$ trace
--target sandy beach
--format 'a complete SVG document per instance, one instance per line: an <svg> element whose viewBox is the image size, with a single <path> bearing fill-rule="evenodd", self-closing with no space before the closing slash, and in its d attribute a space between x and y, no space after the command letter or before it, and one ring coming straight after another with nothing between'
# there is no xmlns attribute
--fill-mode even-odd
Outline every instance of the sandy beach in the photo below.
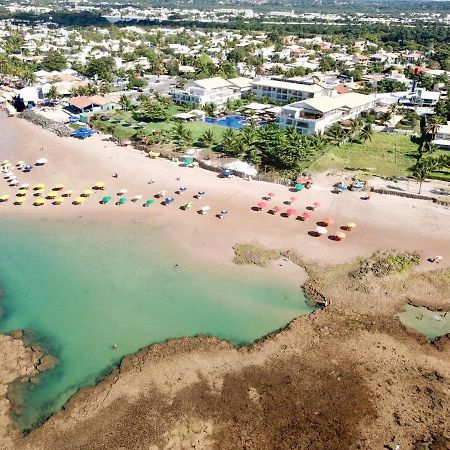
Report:
<svg viewBox="0 0 450 450"><path fill-rule="evenodd" d="M130 147L119 147L97 135L84 141L57 137L17 118L11 120L1 115L0 160L33 162L46 157L49 163L19 177L20 183L45 183L48 189L61 182L76 195L100 180L106 182L106 190L95 193L79 207L67 200L63 205L34 207L29 198L23 206L14 206L12 201L0 204L0 214L58 219L147 223L177 244L188 255L215 265L232 266L235 243L252 243L274 250L290 250L296 258L272 262L269 267L239 266L244 271L263 273L299 284L306 283L334 302L330 307L294 320L286 329L248 347L238 349L214 338L187 338L154 345L126 358L117 370L93 388L82 389L65 408L24 438L18 435L5 414L0 425L0 438L8 439L1 449L106 449L221 449L225 448L272 449L306 448L327 450L387 448L416 449L445 449L450 447L450 402L449 339L447 335L433 343L401 324L397 316L406 303L450 311L449 269L450 263L450 210L429 202L373 193L369 202L361 199L361 193L347 192L337 196L330 191L337 178L323 174L315 175L313 189L293 194L284 186L235 178L221 179L217 174L197 168L186 168L168 160L150 158ZM367 258L377 250L419 251L424 261L410 272L379 275L356 257ZM293 206L301 213L315 202L322 204L309 223L251 210L269 191L276 195L270 204L288 208L282 203L294 195L298 198ZM167 207L158 203L144 209L141 201L120 206L98 204L103 195L113 195L125 187L128 199L140 193L144 200L165 189L177 202ZM342 242L309 236L319 221L328 216L336 222L328 227L331 235L351 220L358 225ZM33 360L27 369L12 369L6 383L33 372ZM1 179L0 194L18 192ZM195 211L206 204L212 208L208 215L199 215ZM188 211L178 209L183 203L193 200L196 206ZM437 255L444 257L439 265L425 261ZM215 216L222 208L230 211L222 221ZM201 201L191 198L199 190L207 192ZM189 189L182 196L174 193L182 184ZM9 351L10 340L3 347L0 339L0 350ZM28 348L20 346L18 352L26 353Z"/></svg>
<svg viewBox="0 0 450 450"><path fill-rule="evenodd" d="M0 180L0 191L11 195L10 201L0 204L0 214L33 215L74 219L85 217L117 221L144 221L162 229L173 239L182 234L184 238L178 242L199 257L205 257L217 262L231 260L233 245L237 242L255 242L270 248L295 250L307 261L322 264L348 262L357 256L368 255L377 249L418 250L424 257L443 256L442 266L450 264L450 210L429 202L384 195L373 194L370 201L361 200L361 193L349 192L339 195L331 193L333 184L340 179L322 174L315 176L313 189L293 194L284 186L238 178L226 179L219 178L216 173L197 168L188 168L164 159L149 159L145 154L130 147L119 147L100 134L83 141L59 137L17 118L9 119L3 113L0 118L3 131L0 160L35 162L39 158L49 159L44 167L35 167L30 174L19 175L19 181L34 184L42 182L47 186L47 194L54 185L62 183L75 194L63 204L56 207L49 202L41 207L34 207L30 198L21 206L12 205L18 188L9 188L5 180ZM320 202L321 206L307 222L270 214L266 210L259 212L251 210L270 191L276 195L268 205L282 207L283 212L289 207L283 203L293 196L298 198L292 205L300 214L315 202ZM342 243L324 237L313 238L307 233L316 229L316 222L328 216L335 221L328 229L331 235L348 222L355 222L357 226ZM143 201L134 202L128 201L139 193L144 199L149 199L163 189L177 201L169 206L161 206L161 198L148 208L142 208ZM80 206L73 206L71 200L99 180L106 182L106 189L95 193ZM117 191L127 188L128 203L116 207ZM109 204L100 206L99 202L104 195L111 195L114 200ZM211 207L209 214L202 216L195 212L206 204ZM194 201L194 207L186 212L179 209L186 201ZM223 209L230 211L224 220L219 220L214 216ZM192 197L200 190L207 194L199 201ZM187 191L180 196L174 193L181 186L187 186ZM117 172L118 178L111 177Z"/></svg>

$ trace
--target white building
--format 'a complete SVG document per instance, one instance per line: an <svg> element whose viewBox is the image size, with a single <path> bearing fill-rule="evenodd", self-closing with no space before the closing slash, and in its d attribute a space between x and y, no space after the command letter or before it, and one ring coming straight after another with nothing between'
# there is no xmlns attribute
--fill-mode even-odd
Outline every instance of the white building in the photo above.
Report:
<svg viewBox="0 0 450 450"><path fill-rule="evenodd" d="M293 126L299 133L306 134L313 134L322 133L333 124L342 120L354 119L359 116L362 112L367 111L375 107L376 99L375 95L367 95L356 93L349 93L331 97L323 97L315 98L298 102L284 106L278 119L278 124L280 128L285 129Z"/></svg>
<svg viewBox="0 0 450 450"><path fill-rule="evenodd" d="M273 101L278 101L285 104L287 103L331 95L331 91L324 88L324 87L314 83L305 83L289 81L283 81L275 79L265 78L253 80L252 88L252 92L258 99L261 98L266 97Z"/></svg>
<svg viewBox="0 0 450 450"><path fill-rule="evenodd" d="M211 78L189 82L185 85L184 90L177 91L173 93L173 100L178 104L187 103L193 105L203 105L207 103L213 103L217 105L223 105L228 100L235 100L241 98L241 89L236 85L220 77Z"/></svg>
<svg viewBox="0 0 450 450"><path fill-rule="evenodd" d="M437 133L436 133L432 142L440 148L444 150L450 150L450 121L449 121L445 124L441 125L438 129Z"/></svg>

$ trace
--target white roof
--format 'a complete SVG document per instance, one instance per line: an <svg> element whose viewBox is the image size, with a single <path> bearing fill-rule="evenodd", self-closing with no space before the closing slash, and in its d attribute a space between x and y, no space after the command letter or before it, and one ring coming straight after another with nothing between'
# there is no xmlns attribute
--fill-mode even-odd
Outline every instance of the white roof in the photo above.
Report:
<svg viewBox="0 0 450 450"><path fill-rule="evenodd" d="M252 83L252 80L248 78L244 77L237 77L235 78L230 78L228 81L234 85L240 88L247 88L251 87Z"/></svg>
<svg viewBox="0 0 450 450"><path fill-rule="evenodd" d="M304 92L315 93L320 92L324 89L322 87L316 84L311 85L307 84L303 84L291 82L274 80L270 79L253 80L253 85L262 86L272 87L276 88L292 90Z"/></svg>
<svg viewBox="0 0 450 450"><path fill-rule="evenodd" d="M274 105L266 104L265 104L254 102L251 103L245 106L245 109L260 111L268 109Z"/></svg>
<svg viewBox="0 0 450 450"><path fill-rule="evenodd" d="M287 107L291 107L299 109L302 108L307 108L314 109L323 113L324 113L341 108L354 108L365 105L375 100L376 99L375 95L367 95L352 92L352 93L343 94L333 97L321 97L303 101L287 105Z"/></svg>
<svg viewBox="0 0 450 450"><path fill-rule="evenodd" d="M230 87L234 86L231 83L224 79L220 77L214 77L212 78L208 78L206 79L193 81L192 84L196 85L204 89L209 90L217 89L225 87Z"/></svg>
<svg viewBox="0 0 450 450"><path fill-rule="evenodd" d="M437 134L446 134L450 135L450 122L449 120L446 124L440 125L438 129Z"/></svg>

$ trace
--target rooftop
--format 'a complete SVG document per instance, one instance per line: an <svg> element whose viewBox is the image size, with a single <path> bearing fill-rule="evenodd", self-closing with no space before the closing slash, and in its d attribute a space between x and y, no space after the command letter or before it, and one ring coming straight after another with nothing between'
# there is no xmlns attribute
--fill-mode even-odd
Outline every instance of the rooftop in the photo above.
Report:
<svg viewBox="0 0 450 450"><path fill-rule="evenodd" d="M308 84L295 83L295 82L280 81L271 79L261 79L259 80L254 80L253 85L272 87L276 88L292 90L313 93L321 92L323 89L322 87L316 84L312 85Z"/></svg>

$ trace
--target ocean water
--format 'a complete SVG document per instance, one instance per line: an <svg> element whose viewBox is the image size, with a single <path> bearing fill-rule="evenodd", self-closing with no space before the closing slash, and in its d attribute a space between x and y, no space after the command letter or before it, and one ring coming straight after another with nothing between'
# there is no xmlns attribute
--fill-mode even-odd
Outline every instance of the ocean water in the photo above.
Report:
<svg viewBox="0 0 450 450"><path fill-rule="evenodd" d="M399 314L400 321L406 326L412 328L425 336L428 340L433 341L440 337L450 333L450 312L443 312L430 310L424 307L417 307L412 305L406 304L403 311Z"/></svg>
<svg viewBox="0 0 450 450"><path fill-rule="evenodd" d="M236 345L248 344L287 324L297 316L313 311L298 288L245 272L208 267L179 254L175 243L164 240L164 232L141 223L123 224L98 223L81 219L69 222L34 218L2 218L0 222L0 286L3 291L2 305L4 314L0 321L0 332L22 329L33 330L35 335L59 360L58 366L42 375L40 384L26 391L23 412L15 418L19 428L29 429L63 406L80 387L93 384L119 363L122 357L150 344L182 336L211 335L227 340Z"/></svg>

